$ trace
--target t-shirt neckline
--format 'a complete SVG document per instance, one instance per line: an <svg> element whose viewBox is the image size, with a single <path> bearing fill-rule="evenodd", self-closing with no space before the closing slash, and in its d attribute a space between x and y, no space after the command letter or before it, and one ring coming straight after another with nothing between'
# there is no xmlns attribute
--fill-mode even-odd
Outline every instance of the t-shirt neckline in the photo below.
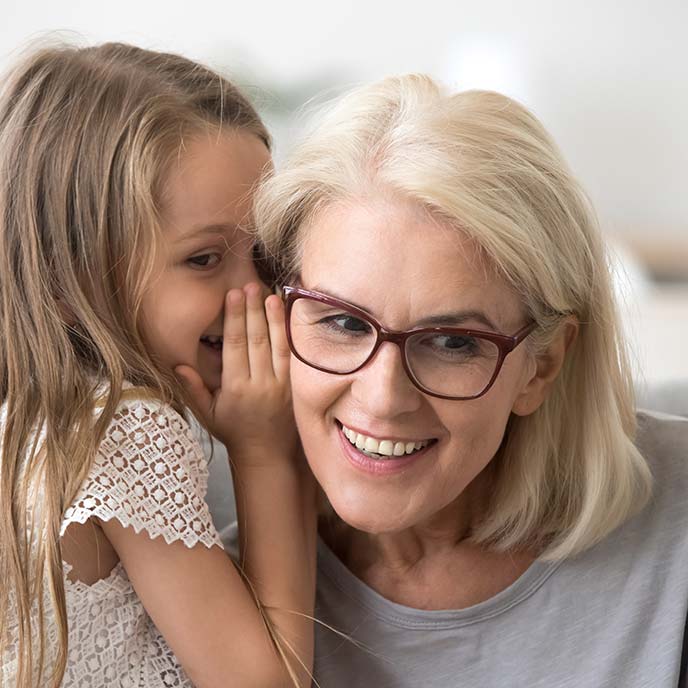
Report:
<svg viewBox="0 0 688 688"><path fill-rule="evenodd" d="M482 622L495 617L508 611L534 594L560 565L561 561L545 562L537 560L515 581L505 589L489 599L469 607L460 609L426 610L410 607L388 600L354 575L327 545L322 538L318 536L318 568L347 598L363 607L366 611L387 622L403 628L416 629L435 629L440 630L465 626Z"/></svg>

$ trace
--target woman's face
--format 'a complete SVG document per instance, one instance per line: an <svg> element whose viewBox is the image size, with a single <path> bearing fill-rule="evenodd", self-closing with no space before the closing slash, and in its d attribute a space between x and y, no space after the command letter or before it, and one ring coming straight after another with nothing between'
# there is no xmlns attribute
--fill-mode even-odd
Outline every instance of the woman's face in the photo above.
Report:
<svg viewBox="0 0 688 688"><path fill-rule="evenodd" d="M422 524L453 504L498 451L511 410L517 411L535 370L535 363L522 345L509 354L494 384L484 396L464 402L430 397L414 387L403 369L399 347L386 341L363 369L343 376L318 371L292 357L292 380L295 413L306 455L313 472L339 516L352 527L371 533L391 533ZM454 326L486 330L485 320L494 324L495 331L512 335L527 323L524 310L516 296L488 266L466 236L405 201L382 199L364 204L334 205L322 211L307 228L300 276L303 288L322 292L363 308L388 329L405 330L437 316L456 318ZM395 464L392 456L380 471L356 455L357 450L345 436L341 426L380 441L429 443L422 451Z"/></svg>

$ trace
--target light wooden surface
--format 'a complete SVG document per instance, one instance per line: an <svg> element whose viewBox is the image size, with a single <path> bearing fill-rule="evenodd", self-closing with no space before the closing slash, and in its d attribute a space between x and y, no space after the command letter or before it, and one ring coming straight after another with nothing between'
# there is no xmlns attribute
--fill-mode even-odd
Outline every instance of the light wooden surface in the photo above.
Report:
<svg viewBox="0 0 688 688"><path fill-rule="evenodd" d="M648 274L658 280L688 283L688 226L673 232L659 231L630 231L621 235L613 235L609 238L613 244L624 246L644 268Z"/></svg>

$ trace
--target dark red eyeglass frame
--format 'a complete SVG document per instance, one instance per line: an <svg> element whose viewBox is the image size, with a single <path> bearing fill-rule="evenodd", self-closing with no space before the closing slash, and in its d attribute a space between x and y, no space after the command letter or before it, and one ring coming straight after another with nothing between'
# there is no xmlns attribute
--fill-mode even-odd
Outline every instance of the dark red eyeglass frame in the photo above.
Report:
<svg viewBox="0 0 688 688"><path fill-rule="evenodd" d="M403 368L411 381L422 393L438 398L452 400L469 400L478 398L489 391L500 371L506 356L523 341L537 326L536 321L531 321L513 335L506 335L481 330L449 327L419 327L404 331L387 330L367 312L349 303L322 293L285 285L281 290L285 304L286 330L290 350L298 360L315 369L335 375L346 375L356 372L362 368L372 359L383 342L392 342L400 348ZM492 342L497 346L499 354L494 373L483 390L473 396L453 396L441 394L428 389L416 378L407 360L406 342L410 336L423 333L478 337ZM359 366L345 372L335 371L314 364L304 359L296 350L292 340L290 319L294 302L301 298L305 298L343 309L369 323L376 330L376 341L369 355Z"/></svg>

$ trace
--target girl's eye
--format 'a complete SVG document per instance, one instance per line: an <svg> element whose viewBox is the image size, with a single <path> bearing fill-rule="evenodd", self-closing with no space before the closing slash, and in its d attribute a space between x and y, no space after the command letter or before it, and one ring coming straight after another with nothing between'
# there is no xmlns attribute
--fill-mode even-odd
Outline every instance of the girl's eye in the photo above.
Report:
<svg viewBox="0 0 688 688"><path fill-rule="evenodd" d="M222 254L218 253L201 253L203 254L198 254L187 259L187 264L194 269L209 269L217 266L222 261Z"/></svg>

